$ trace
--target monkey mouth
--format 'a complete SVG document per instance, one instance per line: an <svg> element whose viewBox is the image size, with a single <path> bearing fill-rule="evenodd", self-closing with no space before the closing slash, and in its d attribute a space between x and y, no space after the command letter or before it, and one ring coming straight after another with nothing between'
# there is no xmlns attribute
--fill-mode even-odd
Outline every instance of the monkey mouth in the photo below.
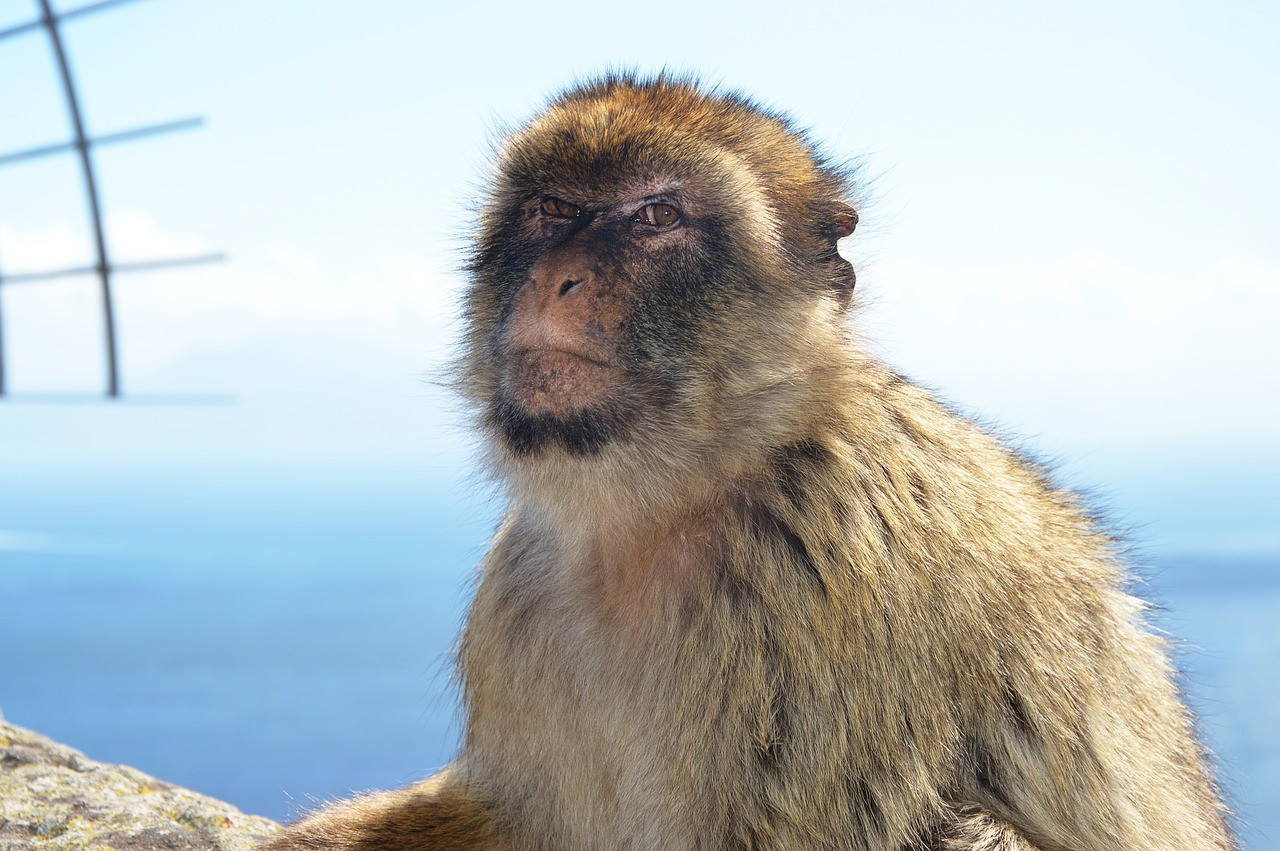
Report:
<svg viewBox="0 0 1280 851"><path fill-rule="evenodd" d="M583 351L574 350L566 347L530 347L517 350L513 353L516 360L523 360L534 357L548 357L556 359L575 360L582 361L602 367L613 368L613 364L600 355Z"/></svg>
<svg viewBox="0 0 1280 851"><path fill-rule="evenodd" d="M619 399L624 382L621 368L588 355L556 349L524 349L511 354L508 368L488 413L488 422L501 433L507 446L520 456L532 457L556 445L572 455L589 456L601 451L626 431L627 418Z"/></svg>
<svg viewBox="0 0 1280 851"><path fill-rule="evenodd" d="M514 353L511 369L506 379L505 390L530 414L557 417L574 416L605 403L614 395L620 379L619 368L590 354L560 349L526 349Z"/></svg>

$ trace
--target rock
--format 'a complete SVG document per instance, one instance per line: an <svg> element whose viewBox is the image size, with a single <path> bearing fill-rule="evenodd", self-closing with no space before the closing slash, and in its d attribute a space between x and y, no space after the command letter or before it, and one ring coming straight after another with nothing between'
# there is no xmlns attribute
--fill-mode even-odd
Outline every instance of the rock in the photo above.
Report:
<svg viewBox="0 0 1280 851"><path fill-rule="evenodd" d="M95 849L118 851L161 851L165 849L200 851L248 851L280 828L276 823L263 817L244 815L230 805L156 779L127 766L108 765L91 760L75 750L0 720L0 849L52 851Z"/></svg>

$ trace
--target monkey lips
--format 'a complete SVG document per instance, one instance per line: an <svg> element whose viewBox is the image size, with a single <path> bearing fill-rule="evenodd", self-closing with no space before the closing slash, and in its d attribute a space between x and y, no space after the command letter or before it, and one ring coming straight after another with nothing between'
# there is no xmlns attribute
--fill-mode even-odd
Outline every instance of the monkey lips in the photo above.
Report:
<svg viewBox="0 0 1280 851"><path fill-rule="evenodd" d="M624 431L627 420L624 407L618 399L617 389L621 380L619 368L587 356L554 349L526 349L513 352L498 395L488 413L487 421L502 433L507 446L520 455L533 455L551 446L559 446L574 455L594 455Z"/></svg>
<svg viewBox="0 0 1280 851"><path fill-rule="evenodd" d="M562 418L576 416L608 400L618 380L617 369L611 365L584 355L558 350L537 349L517 352L508 381L508 389L525 410L532 415L545 415Z"/></svg>

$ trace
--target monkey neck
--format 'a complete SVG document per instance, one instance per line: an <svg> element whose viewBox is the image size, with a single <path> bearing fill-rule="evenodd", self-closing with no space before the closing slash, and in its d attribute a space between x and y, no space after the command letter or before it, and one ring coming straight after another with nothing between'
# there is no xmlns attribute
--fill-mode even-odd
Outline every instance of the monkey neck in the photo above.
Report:
<svg viewBox="0 0 1280 851"><path fill-rule="evenodd" d="M597 559L610 552L635 554L672 537L715 504L723 488L711 456L706 454L682 464L666 459L665 463L637 458L634 453L623 451L604 459L559 458L555 463L527 466L506 481L511 505L564 549L578 557Z"/></svg>
<svg viewBox="0 0 1280 851"><path fill-rule="evenodd" d="M601 533L589 548L566 566L569 580L577 585L606 624L625 626L633 635L670 619L662 615L679 609L701 583L716 546L711 530L712 524L704 512L643 530L632 527L619 534Z"/></svg>

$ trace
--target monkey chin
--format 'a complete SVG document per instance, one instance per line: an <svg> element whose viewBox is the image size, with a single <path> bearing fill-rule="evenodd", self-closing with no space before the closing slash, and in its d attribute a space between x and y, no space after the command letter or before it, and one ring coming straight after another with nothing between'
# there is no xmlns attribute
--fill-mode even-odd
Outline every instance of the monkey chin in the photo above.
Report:
<svg viewBox="0 0 1280 851"><path fill-rule="evenodd" d="M615 398L620 379L619 368L595 359L564 351L532 350L518 354L488 415L489 423L498 428L510 448L518 455L530 456L557 446L573 455L596 455L625 431L625 420Z"/></svg>

